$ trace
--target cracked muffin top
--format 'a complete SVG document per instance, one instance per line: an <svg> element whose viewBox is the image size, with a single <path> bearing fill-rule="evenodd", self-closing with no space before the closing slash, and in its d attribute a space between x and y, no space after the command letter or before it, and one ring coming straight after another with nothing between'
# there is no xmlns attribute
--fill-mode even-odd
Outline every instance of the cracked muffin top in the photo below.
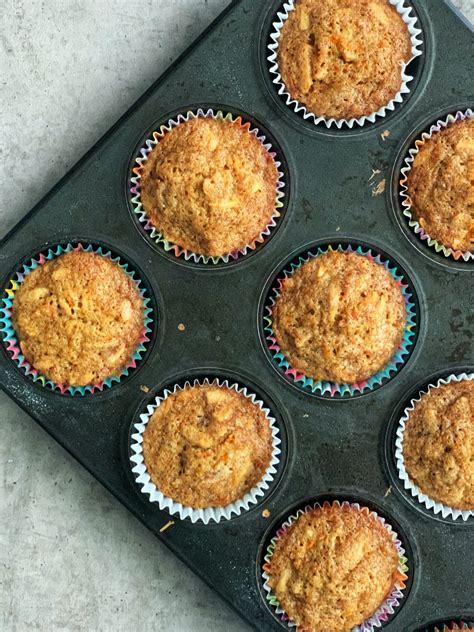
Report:
<svg viewBox="0 0 474 632"><path fill-rule="evenodd" d="M284 281L272 311L272 326L278 345L292 367L312 379L341 383L354 383L366 380L388 364L399 347L402 340L406 324L406 311L404 298L400 287L390 273L381 265L360 254L331 251L309 260Z"/></svg>
<svg viewBox="0 0 474 632"><path fill-rule="evenodd" d="M227 387L215 385L189 386L170 395L162 401L150 418L143 434L143 452L145 464L152 481L163 494L184 505L192 508L223 507L241 498L260 482L270 464L272 452L272 433L268 419L260 407L243 394Z"/></svg>
<svg viewBox="0 0 474 632"><path fill-rule="evenodd" d="M21 350L28 362L40 373L57 384L79 386L96 383L116 374L131 361L142 334L144 325L144 307L142 297L129 275L117 264L104 256L84 251L71 251L41 265L28 274L15 293L12 308L13 325L18 337Z"/></svg>
<svg viewBox="0 0 474 632"><path fill-rule="evenodd" d="M290 13L281 30L277 58L281 77L291 97L318 116L339 119L347 119L370 115L389 103L401 88L402 80L402 66L412 58L412 46L408 28L395 8L386 0L296 0L294 9Z"/></svg>
<svg viewBox="0 0 474 632"><path fill-rule="evenodd" d="M408 174L406 186L411 205L411 213L428 235L440 243L453 249L465 252L474 251L474 117L454 123L434 134L421 145Z"/></svg>
<svg viewBox="0 0 474 632"><path fill-rule="evenodd" d="M404 432L403 453L406 470L411 479L428 497L454 508L465 510L474 510L474 380L462 380L433 388L416 403L414 409L409 415Z"/></svg>
<svg viewBox="0 0 474 632"><path fill-rule="evenodd" d="M216 257L231 253L254 243L269 224L276 211L277 186L279 175L275 160L246 125L228 120L198 117L182 123L165 133L144 162L141 178L141 198L144 210L152 223L166 239L182 248L204 256Z"/></svg>
<svg viewBox="0 0 474 632"><path fill-rule="evenodd" d="M300 629L310 632L348 632L374 614L387 598L401 577L398 552L390 534L374 515L365 510L333 504L308 510L299 517L276 542L274 552L267 565L268 582L281 607Z"/></svg>

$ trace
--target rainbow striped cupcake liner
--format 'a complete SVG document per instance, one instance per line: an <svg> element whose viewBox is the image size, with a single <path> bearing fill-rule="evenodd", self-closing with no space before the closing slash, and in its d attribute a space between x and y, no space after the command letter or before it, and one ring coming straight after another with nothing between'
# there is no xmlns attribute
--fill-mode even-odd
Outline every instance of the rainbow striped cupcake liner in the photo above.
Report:
<svg viewBox="0 0 474 632"><path fill-rule="evenodd" d="M265 305L264 324L264 332L267 345L274 362L287 378L300 388L316 394L329 397L342 396L352 396L367 392L391 379L404 363L411 352L413 346L418 319L415 305L412 301L409 285L405 281L403 275L398 272L397 267L378 253L362 247L344 246L340 244L336 247L318 247L316 253L310 252L299 257L297 263L291 263L278 277L269 294L269 304ZM389 363L382 369L368 379L361 382L351 383L337 383L312 379L291 366L288 360L282 352L274 333L272 325L272 312L277 299L280 295L284 282L299 268L313 258L331 251L354 253L366 257L385 268L395 280L403 295L406 309L406 325L402 340L396 352Z"/></svg>
<svg viewBox="0 0 474 632"><path fill-rule="evenodd" d="M271 560L278 541L282 536L303 514L318 508L329 509L334 506L347 510L354 509L372 517L382 524L390 535L397 549L399 557L398 573L399 578L390 594L376 611L367 619L359 625L352 628L351 632L371 632L376 628L380 628L394 613L399 606L405 590L408 577L408 562L403 545L397 534L385 519L366 507L362 507L357 503L344 502L337 501L331 502L325 501L322 505L317 502L297 511L297 513L287 518L271 540L266 553L262 570L263 587L266 593L266 600L283 622L290 628L296 628L297 632L304 632L284 611L268 583L270 578L271 568Z"/></svg>
<svg viewBox="0 0 474 632"><path fill-rule="evenodd" d="M395 457L397 470L399 478L402 482L405 490L409 492L418 502L436 515L440 514L442 518L455 521L459 519L466 521L474 516L474 510L463 510L450 507L434 500L424 493L410 478L405 466L403 450L405 429L410 415L421 400L423 396L435 389L452 382L460 382L466 380L474 380L474 373L463 373L458 375L452 374L445 378L441 378L434 384L430 384L423 390L421 390L405 409L397 427L395 445Z"/></svg>
<svg viewBox="0 0 474 632"><path fill-rule="evenodd" d="M412 56L409 61L401 66L401 77L402 81L399 91L388 103L375 112L358 118L345 119L327 118L323 116L319 116L309 110L301 103L292 97L285 84L280 73L278 62L278 52L281 30L290 13L295 9L296 0L289 0L283 4L272 25L272 31L270 35L271 42L267 47L270 53L267 57L270 75L279 95L283 98L287 106L302 116L304 120L308 120L316 125L322 123L328 128L335 127L339 129L345 126L351 129L358 126L363 126L366 122L374 123L376 119L385 117L389 111L393 111L397 104L401 103L410 92L409 83L413 80L413 76L407 74L407 67L415 58L421 55L423 42L421 38L422 32L418 25L418 20L412 13L412 8L403 0L388 0L393 5L407 26L410 35L412 46Z"/></svg>
<svg viewBox="0 0 474 632"><path fill-rule="evenodd" d="M181 257L188 262L207 264L229 263L243 257L263 243L276 226L281 214L280 210L283 206L284 190L284 174L281 170L281 163L276 159L277 154L261 132L249 122L244 122L241 116L235 116L230 113L225 114L220 110L215 112L211 108L205 111L200 108L195 111L189 111L183 114L179 114L175 119L169 119L167 123L160 126L159 130L153 132L140 149L135 159L129 186L130 205L134 214L147 237L163 248L165 252L170 252L177 257ZM275 197L275 208L270 220L257 237L250 243L229 253L219 256L208 256L187 250L168 240L152 223L143 207L140 191L141 187L140 182L144 164L147 160L149 155L162 138L174 128L195 118L210 118L226 121L239 126L257 138L273 160L278 170L278 179Z"/></svg>
<svg viewBox="0 0 474 632"><path fill-rule="evenodd" d="M133 473L142 493L148 496L151 503L158 503L160 510L166 510L172 515L177 515L182 520L188 518L193 523L201 522L207 525L210 522L217 522L230 519L233 515L237 516L251 507L262 497L274 479L280 459L281 451L280 447L281 441L277 424L268 407L252 393L244 387L226 380L222 381L217 378L210 380L206 378L202 380L186 381L183 386L175 385L169 389L165 389L162 395L156 397L152 403L147 405L146 411L139 416L140 421L134 424L131 439L131 454L130 458ZM162 493L152 481L145 464L143 453L143 437L148 421L155 411L170 395L190 387L210 385L231 389L242 394L263 411L271 428L272 436L272 453L270 463L260 482L243 497L224 507L194 508L185 506Z"/></svg>
<svg viewBox="0 0 474 632"><path fill-rule="evenodd" d="M9 355L23 373L34 382L62 395L81 396L110 388L129 375L131 370L135 369L142 357L150 340L152 322L152 309L145 289L133 270L129 269L129 264L122 261L119 256L115 256L108 250L100 246L96 247L90 244L85 245L81 243L74 244L69 243L65 245L58 245L45 251L41 252L27 262L22 267L7 284L5 294L0 303L0 330L4 344ZM124 270L134 283L142 298L144 307L144 325L140 339L132 358L127 365L122 368L119 374L111 376L97 383L81 386L75 386L55 383L38 372L25 358L21 350L12 320L12 306L15 294L26 277L44 263L71 251L79 251L90 252L107 258Z"/></svg>
<svg viewBox="0 0 474 632"><path fill-rule="evenodd" d="M449 114L444 120L439 120L431 126L429 132L423 132L420 138L415 141L415 146L410 149L407 156L404 161L405 166L401 169L400 192L401 204L403 208L403 214L408 220L408 225L420 239L425 242L438 253L441 253L444 257L456 260L472 261L474 258L474 252L468 251L455 250L441 243L429 235L413 215L412 210L412 203L408 189L408 177L413 165L413 163L421 148L435 134L455 123L461 121L474 117L473 111L469 109L463 112L458 110L455 114Z"/></svg>
<svg viewBox="0 0 474 632"><path fill-rule="evenodd" d="M432 625L418 629L417 632L457 632L470 631L474 630L474 621L469 621L458 620L456 621L445 621L438 623Z"/></svg>

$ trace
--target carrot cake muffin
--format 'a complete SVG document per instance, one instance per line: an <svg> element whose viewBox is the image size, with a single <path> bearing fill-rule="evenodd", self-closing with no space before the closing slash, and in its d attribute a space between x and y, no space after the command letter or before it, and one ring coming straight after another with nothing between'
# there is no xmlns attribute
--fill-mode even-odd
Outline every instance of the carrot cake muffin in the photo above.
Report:
<svg viewBox="0 0 474 632"><path fill-rule="evenodd" d="M406 470L412 481L429 497L448 506L462 510L474 510L474 380L464 380L459 382L453 382L431 389L429 393L423 395L410 414L404 431L403 454Z"/></svg>
<svg viewBox="0 0 474 632"><path fill-rule="evenodd" d="M374 614L387 598L400 578L398 552L389 532L373 515L353 507L347 508L334 505L314 508L302 514L276 542L274 553L269 561L268 582L281 607L300 629L317 632L348 632Z"/></svg>
<svg viewBox="0 0 474 632"><path fill-rule="evenodd" d="M279 175L275 161L259 140L239 123L226 120L200 117L181 123L163 136L144 162L141 178L141 198L144 210L152 223L166 239L182 248L201 255L217 257L230 253L253 243L266 228L275 212L277 186Z"/></svg>
<svg viewBox="0 0 474 632"><path fill-rule="evenodd" d="M277 60L282 79L290 95L314 114L328 118L347 119L370 115L389 103L401 88L402 80L402 64L406 64L412 57L412 48L410 36L407 26L395 8L385 0L297 0L294 8L283 25L279 41Z"/></svg>
<svg viewBox="0 0 474 632"><path fill-rule="evenodd" d="M366 380L388 364L402 341L406 323L406 309L403 295L400 288L389 272L382 266L359 254L331 251L309 260L285 280L272 312L272 325L276 340L291 366L312 379L342 383L354 383Z"/></svg>
<svg viewBox="0 0 474 632"><path fill-rule="evenodd" d="M431 238L448 247L465 252L474 251L474 117L451 124L435 133L421 145L408 174L407 183L407 191L411 204L411 213L423 229Z"/></svg>
<svg viewBox="0 0 474 632"><path fill-rule="evenodd" d="M145 464L152 481L163 494L184 505L192 508L223 507L241 498L261 481L271 461L272 449L272 434L270 425L263 411L246 396L230 388L214 385L199 385L179 390L165 399L151 416L143 434L143 453Z"/></svg>
<svg viewBox="0 0 474 632"><path fill-rule="evenodd" d="M15 293L12 308L13 325L19 340L20 347L28 363L42 375L58 384L80 386L96 383L119 372L132 358L140 339L144 324L144 305L139 292L127 273L109 259L94 253L82 251L71 251L41 265L28 274Z"/></svg>

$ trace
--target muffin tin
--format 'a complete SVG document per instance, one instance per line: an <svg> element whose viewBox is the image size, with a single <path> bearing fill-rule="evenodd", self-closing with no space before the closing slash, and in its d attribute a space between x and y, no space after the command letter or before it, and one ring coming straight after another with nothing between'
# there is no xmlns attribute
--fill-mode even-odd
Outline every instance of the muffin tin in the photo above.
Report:
<svg viewBox="0 0 474 632"><path fill-rule="evenodd" d="M304 120L284 104L270 80L266 58L271 20L282 3L241 0L232 3L214 23L2 242L2 289L26 260L46 248L77 241L105 246L136 270L152 299L155 317L152 339L142 360L126 379L102 392L72 397L48 390L24 375L11 360L4 344L0 356L2 388L150 529L259 631L285 629L265 601L261 577L262 552L277 528L296 508L324 499L350 500L372 508L398 528L410 561L409 588L400 608L382 626L392 632L432 629L435 621L472 621L472 521L440 520L407 496L397 479L393 461L393 430L396 416L414 390L438 376L473 370L472 329L472 262L453 261L429 249L405 226L397 195L399 167L412 140L429 124L450 112L469 109L474 100L474 79L466 53L474 42L473 32L443 0L417 0L413 4L423 31L423 54L413 62L411 93L385 117L356 129L329 129ZM262 340L262 304L276 272L293 256L318 242L367 244L389 255L403 269L416 291L418 318L415 344L402 369L378 388L356 397L318 398L288 382L271 360ZM129 203L130 172L137 150L159 122L200 107L241 114L266 132L281 161L285 181L283 214L267 239L249 254L229 264L198 264L179 258L152 242L133 218ZM207 525L177 518L148 500L135 482L130 459L130 441L133 424L157 394L173 384L206 377L230 380L248 388L269 407L280 429L281 457L276 476L258 503L234 518Z"/></svg>

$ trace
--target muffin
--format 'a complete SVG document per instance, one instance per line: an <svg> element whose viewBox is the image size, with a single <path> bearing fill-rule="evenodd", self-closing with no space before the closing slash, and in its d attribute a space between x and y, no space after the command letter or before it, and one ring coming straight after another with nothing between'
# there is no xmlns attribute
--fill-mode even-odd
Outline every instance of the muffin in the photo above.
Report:
<svg viewBox="0 0 474 632"><path fill-rule="evenodd" d="M287 530L277 537L274 550L265 569L268 578L267 582L285 614L302 630L318 632L348 632L371 617L383 605L403 575L399 570L399 554L391 535L372 512L351 506L343 506L335 503L307 510L295 520Z"/></svg>
<svg viewBox="0 0 474 632"><path fill-rule="evenodd" d="M461 380L433 388L416 403L405 425L403 448L403 455L405 467L410 478L422 492L432 499L456 509L474 511L474 380Z"/></svg>
<svg viewBox="0 0 474 632"><path fill-rule="evenodd" d="M408 28L397 10L386 0L295 0L295 6L281 28L277 56L277 62L282 80L290 96L316 115L327 118L346 119L368 116L389 103L399 91L402 85L402 67L412 58L412 44Z"/></svg>
<svg viewBox="0 0 474 632"><path fill-rule="evenodd" d="M292 367L312 379L341 383L357 383L368 379L388 364L400 346L406 326L406 310L404 298L400 287L386 268L363 255L337 251L330 251L309 260L284 281L272 311L272 326L276 341Z"/></svg>
<svg viewBox="0 0 474 632"><path fill-rule="evenodd" d="M270 424L263 410L242 393L227 387L215 385L195 385L179 390L162 401L148 421L143 436L143 455L146 468L152 481L162 493L174 501L191 508L223 507L242 498L261 481L271 461L272 451L272 434Z"/></svg>
<svg viewBox="0 0 474 632"><path fill-rule="evenodd" d="M120 266L104 256L80 250L75 250L59 256L39 266L28 274L15 293L12 306L12 319L21 350L27 362L43 376L59 385L83 386L96 383L116 374L132 360L144 327L144 305L138 289L130 277Z"/></svg>
<svg viewBox="0 0 474 632"><path fill-rule="evenodd" d="M451 124L435 133L425 141L417 143L418 151L409 170L406 184L409 201L411 205L410 212L429 237L454 250L466 252L474 251L474 118L468 118Z"/></svg>
<svg viewBox="0 0 474 632"><path fill-rule="evenodd" d="M141 178L141 200L148 219L164 238L185 250L205 256L218 257L231 253L254 243L268 226L276 214L276 202L279 174L275 160L255 135L238 118L235 122L227 119L197 117L181 123L165 133L143 163Z"/></svg>

